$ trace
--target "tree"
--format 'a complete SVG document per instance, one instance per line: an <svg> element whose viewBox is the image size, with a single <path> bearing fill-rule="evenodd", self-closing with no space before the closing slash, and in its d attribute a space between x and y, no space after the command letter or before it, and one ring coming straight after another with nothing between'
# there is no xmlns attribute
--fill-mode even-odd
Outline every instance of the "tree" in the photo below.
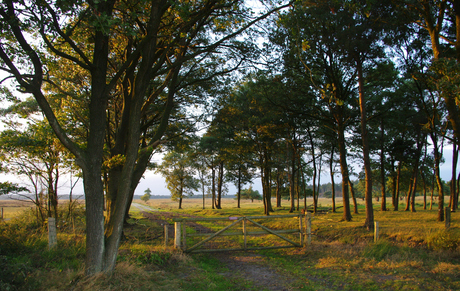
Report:
<svg viewBox="0 0 460 291"><path fill-rule="evenodd" d="M170 116L183 99L180 92L185 88L228 72L239 65L243 55L250 55L249 42L238 42L233 38L255 23L281 7L276 8L266 14L254 19L248 18L248 12L239 1L200 1L196 2L144 1L129 4L118 0L98 1L60 1L53 3L38 1L27 2L8 0L0 3L1 38L0 55L2 70L16 81L21 91L34 97L59 140L75 157L77 165L82 169L86 206L86 274L91 275L102 271L110 272L114 269L126 212L135 189L147 166L154 150L161 143L167 129ZM42 82L47 82L54 88L48 90L70 104L81 105L68 112L80 116L79 125L85 135L78 139L67 130L56 116L58 110L45 95ZM104 163L110 164L107 175L107 188L108 216L104 220L104 185L101 177ZM235 61L223 60L219 57L225 48L234 52ZM79 82L85 86L75 86L77 90L68 90L68 84ZM62 72L66 72L71 80L61 79ZM195 78L200 71L201 78ZM34 48L33 43L41 44Z"/></svg>
<svg viewBox="0 0 460 291"><path fill-rule="evenodd" d="M182 209L182 202L183 198L193 195L193 191L197 191L199 186L199 180L194 177L194 171L192 161L186 152L173 151L166 154L162 163L157 170L158 173L162 174L166 181L168 190L171 192L171 197L173 201L178 201L179 203L178 209Z"/></svg>
<svg viewBox="0 0 460 291"><path fill-rule="evenodd" d="M58 192L60 176L71 171L71 167L67 160L67 154L60 143L53 135L51 129L46 123L38 121L33 122L31 121L27 127L14 125L15 123L8 122L9 129L3 131L0 135L0 159L4 165L3 170L26 178L29 182L28 186L34 189L33 191L27 190L34 195L21 195L24 199L29 199L37 206L37 217L44 223L48 217L53 217L57 220L59 219L58 210Z"/></svg>
<svg viewBox="0 0 460 291"><path fill-rule="evenodd" d="M144 194L145 195L141 196L141 200L147 203L151 197L151 191L148 187L144 192Z"/></svg>
<svg viewBox="0 0 460 291"><path fill-rule="evenodd" d="M299 90L305 98L296 108L303 110L303 117L316 122L327 128L323 131L333 131L336 137L342 176L342 191L344 207L344 213L343 220L347 221L351 220L348 191L349 187L349 173L347 159L347 152L346 133L350 125L356 120L355 84L355 72L345 60L336 46L336 36L335 32L341 28L329 3L315 3L309 6L296 5L292 10L282 16L279 22L281 25L272 38L274 42L284 49L284 61L285 73L292 81L291 87L305 88ZM318 128L312 127L307 133L309 138L312 158L316 157L313 130ZM314 169L317 161L312 161ZM313 181L317 181L314 173ZM312 190L316 196L316 188ZM303 104L309 104L308 108Z"/></svg>
<svg viewBox="0 0 460 291"><path fill-rule="evenodd" d="M255 200L262 200L262 197L258 191L252 189L252 186L251 186L247 189L242 189L241 192L241 199L251 200L252 203Z"/></svg>

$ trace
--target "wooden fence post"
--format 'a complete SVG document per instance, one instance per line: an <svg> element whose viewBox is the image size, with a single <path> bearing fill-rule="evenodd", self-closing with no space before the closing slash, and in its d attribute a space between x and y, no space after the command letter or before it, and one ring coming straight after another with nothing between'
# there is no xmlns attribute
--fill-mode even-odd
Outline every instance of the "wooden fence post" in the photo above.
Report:
<svg viewBox="0 0 460 291"><path fill-rule="evenodd" d="M244 216L243 221L243 228L244 244L244 250L248 249L247 248L247 234L246 223L246 219Z"/></svg>
<svg viewBox="0 0 460 291"><path fill-rule="evenodd" d="M377 242L379 238L379 223L378 221L374 221L374 242Z"/></svg>
<svg viewBox="0 0 460 291"><path fill-rule="evenodd" d="M181 247L181 222L175 222L175 231L174 246L176 249L180 249Z"/></svg>
<svg viewBox="0 0 460 291"><path fill-rule="evenodd" d="M186 251L187 247L186 240L186 224L184 220L182 223L182 250L185 251Z"/></svg>
<svg viewBox="0 0 460 291"><path fill-rule="evenodd" d="M168 246L169 234L169 228L167 222L164 226L164 242L166 248Z"/></svg>
<svg viewBox="0 0 460 291"><path fill-rule="evenodd" d="M300 243L303 247L305 243L304 241L305 237L303 230L303 226L304 214L300 214L299 219L299 225L300 239Z"/></svg>
<svg viewBox="0 0 460 291"><path fill-rule="evenodd" d="M446 229L449 229L450 228L451 218L451 209L449 207L445 207L445 225Z"/></svg>
<svg viewBox="0 0 460 291"><path fill-rule="evenodd" d="M56 222L55 218L51 217L49 217L48 220L48 231L49 237L48 235L49 245L49 249L50 249L54 248L57 244L57 237Z"/></svg>
<svg viewBox="0 0 460 291"><path fill-rule="evenodd" d="M310 212L306 212L306 231L307 241L307 245L311 245L311 214Z"/></svg>

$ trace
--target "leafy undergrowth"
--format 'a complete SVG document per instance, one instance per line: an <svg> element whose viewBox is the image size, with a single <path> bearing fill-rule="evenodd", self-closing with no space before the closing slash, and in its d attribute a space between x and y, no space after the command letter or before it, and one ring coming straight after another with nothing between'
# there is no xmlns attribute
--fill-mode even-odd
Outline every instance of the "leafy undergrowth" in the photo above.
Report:
<svg viewBox="0 0 460 291"><path fill-rule="evenodd" d="M164 245L163 224L171 218L166 213L158 219L147 218L140 212L132 212L132 217L125 229L125 237L120 248L116 270L110 275L102 274L92 277L83 276L85 244L82 211L77 210L71 224L63 220L60 225L57 248L48 251L46 227L37 223L30 213L0 225L0 290L313 290L460 290L460 251L459 247L460 229L460 214L452 213L453 221L449 230L445 229L443 223L436 221L436 211L400 212L375 212L375 219L380 224L380 240L374 243L373 234L364 228L364 213L354 214L351 222L341 221L342 213L329 213L314 216L312 222L313 233L312 244L304 248L300 248L217 254L184 254ZM219 210L209 210L191 209L179 211L178 215L210 216L230 216L247 215L244 210L233 208ZM260 215L260 208L247 208L248 215ZM267 246L272 240L259 239L260 246ZM278 209L276 214L288 214L288 209ZM274 222L271 227L280 227L279 222Z"/></svg>

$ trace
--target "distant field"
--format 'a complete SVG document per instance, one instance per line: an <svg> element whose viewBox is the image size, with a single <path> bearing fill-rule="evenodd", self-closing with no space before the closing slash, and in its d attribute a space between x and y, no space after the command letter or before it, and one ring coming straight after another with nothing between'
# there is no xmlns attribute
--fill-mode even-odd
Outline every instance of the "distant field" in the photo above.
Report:
<svg viewBox="0 0 460 291"><path fill-rule="evenodd" d="M18 215L23 211L35 206L30 201L23 201L13 200L0 200L0 211L3 211L3 219L10 219ZM179 205L177 201L173 201L167 197L163 199L150 199L147 204L153 208L166 211L177 210ZM200 198L187 198L183 199L182 206L183 210L192 209L203 209L203 200ZM255 200L252 202L249 200L241 200L240 205L242 209L248 208L252 208L252 209L260 207L261 211L263 211L263 202ZM222 208L237 208L237 201L233 198L222 198ZM318 203L319 207L332 207L332 202L330 198L319 198ZM288 209L290 206L290 201L286 200L282 200L282 209ZM207 197L205 199L205 209L211 209L211 199ZM423 203L423 197L416 197L416 203L419 204L418 209ZM342 198L336 198L336 207L342 207ZM307 205L311 208L313 203L312 198L307 198ZM373 198L374 207L379 207L381 202ZM391 198L387 197L387 207L391 207ZM365 202L361 199L357 199L357 203L362 206ZM276 200L272 198L272 206L276 207ZM300 208L303 208L304 202L300 199ZM135 199L135 202L145 203L139 199ZM449 196L445 196L445 202L449 201ZM59 200L63 203L68 202L65 200ZM350 201L350 207L353 207L351 199ZM400 203L404 204L405 200L401 200ZM427 202L429 208L429 199L428 197ZM80 201L84 203L84 199Z"/></svg>
<svg viewBox="0 0 460 291"><path fill-rule="evenodd" d="M147 204L152 207L164 210L172 210L178 208L179 203L170 199L150 199ZM198 198L187 198L182 201L182 209L199 208L203 208L203 200ZM240 204L241 208L254 208L258 206L263 207L263 202L254 200L254 202L247 200L241 200ZM237 208L237 201L233 198L222 198L222 208ZM318 205L321 207L332 207L332 202L331 198L318 198ZM211 203L211 199L206 197L205 200L205 208L208 209L212 207ZM282 208L290 208L290 201L282 199ZM342 198L336 198L336 207L342 207ZM423 206L423 197L416 197L416 203ZM313 204L312 198L307 198L307 205L310 209ZM381 202L374 199L373 200L374 207L380 206ZM391 202L391 197L387 197L387 207L392 207ZM364 205L364 201L361 199L357 200L358 205ZM276 199L272 199L272 206L276 207ZM304 203L303 198L300 202L300 208L303 208ZM449 202L449 196L445 196L445 202ZM427 196L427 207L429 207L429 199ZM351 199L350 200L350 206L352 209L353 205ZM400 203L405 205L405 200L401 200ZM144 203L140 200L134 200L139 203ZM295 205L297 205L297 201L295 201ZM433 202L436 203L437 199Z"/></svg>
<svg viewBox="0 0 460 291"><path fill-rule="evenodd" d="M30 202L26 201L8 200L0 200L0 218L2 213L3 213L3 219L7 220L19 215L21 213L25 210L30 209L30 207L34 207L34 205Z"/></svg>

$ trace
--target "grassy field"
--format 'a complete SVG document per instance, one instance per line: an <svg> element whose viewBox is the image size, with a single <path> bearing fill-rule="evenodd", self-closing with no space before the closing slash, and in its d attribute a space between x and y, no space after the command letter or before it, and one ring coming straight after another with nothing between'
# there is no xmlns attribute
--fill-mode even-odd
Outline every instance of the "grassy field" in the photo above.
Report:
<svg viewBox="0 0 460 291"><path fill-rule="evenodd" d="M3 217L0 216L2 218L6 220L8 220L14 217L16 217L23 213L24 211L29 210L30 210L30 208L34 206L33 203L24 201L8 200L0 200L0 209L1 213L0 215L3 214Z"/></svg>
<svg viewBox="0 0 460 291"><path fill-rule="evenodd" d="M130 223L125 229L125 237L120 248L116 271L111 276L101 275L89 278L83 276L84 258L84 231L83 208L77 208L71 217L72 224L65 214L59 225L58 248L49 251L47 247L46 227L36 222L32 214L15 212L16 218L0 223L0 267L3 271L0 275L0 290L259 290L460 290L460 212L452 213L452 223L449 230L445 229L444 223L436 221L437 210L422 210L421 202L417 199L417 212L393 211L381 212L379 203L375 202L375 219L380 224L380 240L374 243L372 234L363 227L365 218L364 209L361 205L358 214L353 214L352 222L342 222L342 208L338 212L314 215L312 221L313 240L310 246L304 248L201 254L185 254L164 245L163 228L161 221L145 218L149 215L132 206ZM184 199L182 211L177 209L177 201L151 199L147 204L154 209L150 215L161 216L169 224L172 216L193 216L218 217L251 215L262 215L263 203L244 201L241 208L236 208L236 201L232 199L223 199L223 210L211 209L208 203L202 210L202 199ZM276 209L275 214L288 214L288 201L283 201L283 207ZM330 201L320 200L321 207L328 209ZM270 244L271 239L261 241L262 246Z"/></svg>

